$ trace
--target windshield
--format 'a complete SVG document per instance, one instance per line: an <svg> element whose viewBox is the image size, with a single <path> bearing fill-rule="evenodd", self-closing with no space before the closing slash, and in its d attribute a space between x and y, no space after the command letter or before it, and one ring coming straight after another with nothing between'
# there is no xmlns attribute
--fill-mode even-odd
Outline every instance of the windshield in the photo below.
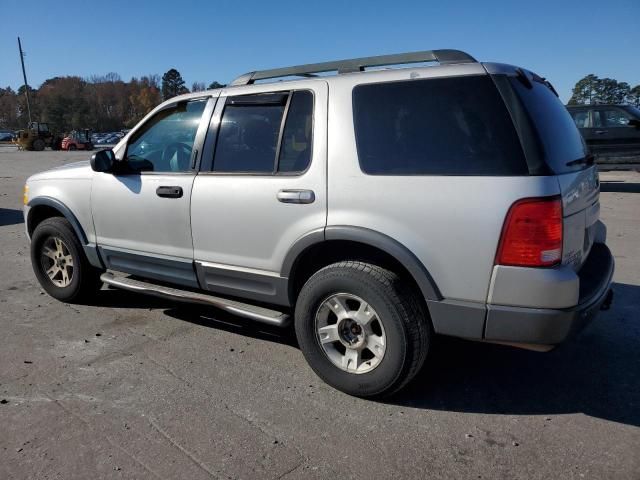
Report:
<svg viewBox="0 0 640 480"><path fill-rule="evenodd" d="M563 104L550 88L540 81L523 82L518 77L510 77L510 83L527 110L538 136L544 152L545 161L553 173L558 174L570 172L588 168L591 162L586 145L572 117Z"/></svg>

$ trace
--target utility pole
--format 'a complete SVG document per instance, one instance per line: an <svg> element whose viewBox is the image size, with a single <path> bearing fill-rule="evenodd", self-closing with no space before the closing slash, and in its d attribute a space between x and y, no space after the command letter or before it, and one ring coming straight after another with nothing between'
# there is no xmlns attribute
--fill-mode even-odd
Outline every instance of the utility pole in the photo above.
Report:
<svg viewBox="0 0 640 480"><path fill-rule="evenodd" d="M21 41L19 36L18 38L19 52L21 61L23 76L24 80L25 94L27 105L28 114L29 120L30 124L32 120L31 118L31 114L29 96L28 86L25 68L24 63L24 53L21 46Z"/></svg>

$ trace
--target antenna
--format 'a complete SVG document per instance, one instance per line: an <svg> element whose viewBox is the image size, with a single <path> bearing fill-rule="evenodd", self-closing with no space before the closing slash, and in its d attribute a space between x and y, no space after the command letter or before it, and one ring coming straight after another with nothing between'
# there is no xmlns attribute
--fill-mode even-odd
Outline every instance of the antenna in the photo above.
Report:
<svg viewBox="0 0 640 480"><path fill-rule="evenodd" d="M31 118L31 114L29 96L28 86L25 68L24 63L24 57L25 55L22 49L20 37L18 37L19 52L20 56L21 63L25 89L25 94L27 105L28 114L29 120L29 124L32 120Z"/></svg>

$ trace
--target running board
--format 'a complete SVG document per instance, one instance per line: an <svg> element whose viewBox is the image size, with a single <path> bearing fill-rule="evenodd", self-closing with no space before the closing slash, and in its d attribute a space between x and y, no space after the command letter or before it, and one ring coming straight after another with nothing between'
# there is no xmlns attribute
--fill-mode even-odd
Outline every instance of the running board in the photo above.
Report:
<svg viewBox="0 0 640 480"><path fill-rule="evenodd" d="M164 286L125 277L117 277L109 272L101 274L100 280L110 286L117 288L154 296L175 301L212 306L233 314L252 320L274 326L285 327L290 323L290 316L278 311L206 294Z"/></svg>

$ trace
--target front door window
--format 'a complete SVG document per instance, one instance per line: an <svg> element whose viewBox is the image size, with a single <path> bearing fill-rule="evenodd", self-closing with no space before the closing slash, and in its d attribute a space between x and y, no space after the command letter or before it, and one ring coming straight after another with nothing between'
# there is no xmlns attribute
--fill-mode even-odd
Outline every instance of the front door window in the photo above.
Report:
<svg viewBox="0 0 640 480"><path fill-rule="evenodd" d="M150 119L133 135L128 144L125 160L130 170L139 171L168 172L184 172L190 169L192 151L195 138L207 100L203 99L189 102L180 102L158 112Z"/></svg>

